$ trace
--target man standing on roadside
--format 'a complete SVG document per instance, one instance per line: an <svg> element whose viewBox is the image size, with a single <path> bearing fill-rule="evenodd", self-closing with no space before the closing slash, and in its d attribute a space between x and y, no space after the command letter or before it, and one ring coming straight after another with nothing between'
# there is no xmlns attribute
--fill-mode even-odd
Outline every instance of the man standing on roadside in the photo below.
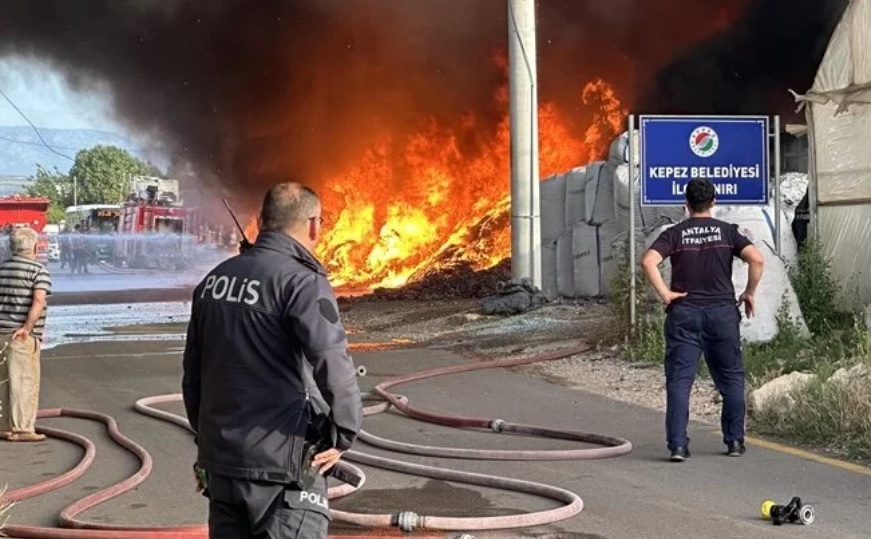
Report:
<svg viewBox="0 0 871 539"><path fill-rule="evenodd" d="M690 458L688 428L690 395L700 356L703 352L713 380L722 398L721 427L727 455L740 456L744 454L745 384L740 332L741 315L738 305L744 305L747 316L752 318L755 304L755 292L763 274L764 258L750 240L739 232L737 226L711 217L716 195L713 184L705 179L694 179L687 184L685 196L690 218L664 231L645 253L641 262L646 277L666 306L665 336L666 340L665 367L667 399L666 421L667 441L671 461L680 462ZM732 262L736 256L749 265L747 286L737 301L732 280ZM659 271L659 266L665 258L670 258L672 273L671 287L666 285Z"/></svg>
<svg viewBox="0 0 871 539"><path fill-rule="evenodd" d="M313 255L322 229L321 205L314 191L295 183L283 183L268 190L263 202L259 235L253 247L215 267L195 289L184 357L182 389L188 418L196 434L198 479L209 499L209 533L211 539L268 539L284 537L326 538L330 517L325 476L354 442L362 424L362 402L346 336L326 271ZM327 415L336 429L326 448L307 462L303 455L311 440L308 434L313 412Z"/></svg>
<svg viewBox="0 0 871 539"><path fill-rule="evenodd" d="M31 228L16 228L10 234L9 240L11 256L0 264L0 359L0 437L10 441L42 441L46 436L35 433L35 424L39 403L40 373L40 351L46 314L47 297L51 292L51 283L49 274L45 267L36 261L38 236Z"/></svg>

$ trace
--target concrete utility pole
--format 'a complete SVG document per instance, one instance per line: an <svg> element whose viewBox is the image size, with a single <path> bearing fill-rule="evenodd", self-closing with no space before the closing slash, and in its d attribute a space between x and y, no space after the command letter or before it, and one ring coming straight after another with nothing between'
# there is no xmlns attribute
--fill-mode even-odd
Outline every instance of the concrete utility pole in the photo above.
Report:
<svg viewBox="0 0 871 539"><path fill-rule="evenodd" d="M536 30L535 0L508 0L510 104L511 154L511 178L512 278L529 278L536 287L542 287L541 242L539 188L539 163Z"/></svg>

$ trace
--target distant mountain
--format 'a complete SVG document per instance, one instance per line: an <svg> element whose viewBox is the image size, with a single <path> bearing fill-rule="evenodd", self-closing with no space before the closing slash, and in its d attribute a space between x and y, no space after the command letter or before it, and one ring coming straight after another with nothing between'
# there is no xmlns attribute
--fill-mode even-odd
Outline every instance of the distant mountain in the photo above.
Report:
<svg viewBox="0 0 871 539"><path fill-rule="evenodd" d="M32 128L15 126L0 126L0 177L28 177L35 173L37 163L51 170L55 167L62 172L67 172L74 162L52 151L44 145ZM40 128L39 132L48 144L59 153L74 158L78 151L98 145L111 145L126 149L144 161L154 160L155 156L150 156L147 149L143 149L133 141L123 136L111 132L81 129L48 129Z"/></svg>
<svg viewBox="0 0 871 539"><path fill-rule="evenodd" d="M24 186L29 183L28 178L22 176L18 177L10 176L0 176L0 197L4 197L23 193Z"/></svg>

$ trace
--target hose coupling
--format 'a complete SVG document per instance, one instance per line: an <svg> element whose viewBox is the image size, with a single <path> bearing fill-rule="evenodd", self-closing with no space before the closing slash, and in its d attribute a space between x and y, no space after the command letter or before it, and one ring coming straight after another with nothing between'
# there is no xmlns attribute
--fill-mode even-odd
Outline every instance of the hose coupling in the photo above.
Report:
<svg viewBox="0 0 871 539"><path fill-rule="evenodd" d="M494 432L499 433L503 432L505 424L505 421L501 419L495 419L490 422L490 427Z"/></svg>
<svg viewBox="0 0 871 539"><path fill-rule="evenodd" d="M414 528L420 524L421 520L420 516L414 512L406 511L394 515L394 525L398 527L403 531L408 532L412 532Z"/></svg>

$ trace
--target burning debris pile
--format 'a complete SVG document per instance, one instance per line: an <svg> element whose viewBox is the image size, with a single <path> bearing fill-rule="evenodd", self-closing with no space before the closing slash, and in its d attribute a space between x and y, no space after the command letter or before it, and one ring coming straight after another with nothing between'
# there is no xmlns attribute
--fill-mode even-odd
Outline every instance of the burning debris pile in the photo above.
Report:
<svg viewBox="0 0 871 539"><path fill-rule="evenodd" d="M509 255L509 133L505 3L488 0L431 0L424 2L353 0L266 0L92 1L88 2L8 0L1 7L0 57L25 56L64 72L74 89L108 92L118 120L165 149L176 164L171 174L192 180L203 205L214 204L214 215L224 215L219 198L227 196L241 214L254 214L266 187L292 178L314 186L323 199L327 221L319 257L330 271L334 285L373 289L410 285L406 294L425 295L467 288L472 295L496 292L495 281L467 282L476 271L494 268ZM619 2L548 0L539 5L539 86L540 172L542 179L604 157L610 140L624 128L626 112L663 113L682 107L682 112L733 113L750 109L775 113L794 106L782 80L793 82L802 65L812 72L824 31L847 0L721 0L626 0ZM247 237L257 237L254 219Z"/></svg>
<svg viewBox="0 0 871 539"><path fill-rule="evenodd" d="M459 265L476 270L488 269L510 255L510 210L509 187L510 165L510 122L507 113L503 112L494 134L470 146L462 142L481 137L482 126L473 114L454 124L438 125L433 123L397 143L386 138L347 167L326 180L320 192L327 217L323 240L317 254L329 271L333 286L394 288ZM621 128L625 110L612 87L605 80L597 79L587 83L579 94L578 109L590 118L582 133L574 133L569 120L552 103L540 106L541 174L551 174L602 155ZM493 98L503 111L507 111L507 86L500 86ZM257 236L257 221L252 217L245 231L249 239Z"/></svg>

